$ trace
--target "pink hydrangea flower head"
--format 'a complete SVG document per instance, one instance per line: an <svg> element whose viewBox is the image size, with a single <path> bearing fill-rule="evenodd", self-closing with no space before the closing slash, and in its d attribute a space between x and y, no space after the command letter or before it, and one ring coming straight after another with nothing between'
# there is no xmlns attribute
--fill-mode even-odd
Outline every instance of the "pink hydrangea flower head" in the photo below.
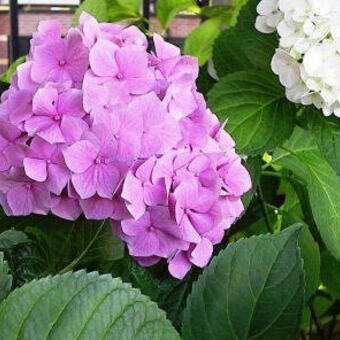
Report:
<svg viewBox="0 0 340 340"><path fill-rule="evenodd" d="M137 27L98 22L89 14L81 13L78 27L70 29L63 38L60 24L54 21L42 22L33 36L30 52L26 62L19 66L8 90L1 95L0 114L0 203L7 215L52 214L68 220L75 220L82 214L88 219L111 219L114 232L126 243L130 254L141 266L150 266L162 260L167 261L170 274L181 280L193 266L204 268L212 258L214 245L222 241L225 232L243 213L242 195L252 187L250 177L235 149L235 143L207 106L203 95L198 92L196 84L199 69L197 59L189 56L182 56L179 48L167 42L160 35L154 34L154 50L149 52L148 39Z"/></svg>

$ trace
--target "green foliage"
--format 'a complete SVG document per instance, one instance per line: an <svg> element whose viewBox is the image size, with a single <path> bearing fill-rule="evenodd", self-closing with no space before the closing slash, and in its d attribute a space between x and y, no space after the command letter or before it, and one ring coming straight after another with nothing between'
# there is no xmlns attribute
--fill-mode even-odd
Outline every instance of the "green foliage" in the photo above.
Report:
<svg viewBox="0 0 340 340"><path fill-rule="evenodd" d="M326 246L337 259L340 259L340 179L332 168L322 156L309 133L298 127L296 127L292 136L274 155L274 162L283 166L294 172L294 174L306 183L310 204L315 222L318 227L321 236Z"/></svg>
<svg viewBox="0 0 340 340"><path fill-rule="evenodd" d="M4 260L4 253L0 251L0 302L2 302L6 297L10 291L11 290L12 282L12 275L9 274L9 269L7 261Z"/></svg>
<svg viewBox="0 0 340 340"><path fill-rule="evenodd" d="M313 108L308 110L307 114L310 128L312 134L320 149L322 153L325 158L334 169L340 176L340 122L339 118L334 116L328 117L324 117L317 109Z"/></svg>
<svg viewBox="0 0 340 340"><path fill-rule="evenodd" d="M227 131L232 135L236 142L236 146L239 152L254 155L260 154L265 151L272 150L291 135L294 128L295 118L295 110L294 105L288 102L285 98L285 94L283 89L279 84L275 76L268 72L246 71L232 73L222 78L209 93L208 100L209 104L221 121L228 120Z"/></svg>
<svg viewBox="0 0 340 340"><path fill-rule="evenodd" d="M190 11L198 13L201 11L197 4L195 0L157 0L157 16L159 21L164 29L166 29L172 19L179 13L183 11Z"/></svg>
<svg viewBox="0 0 340 340"><path fill-rule="evenodd" d="M301 255L303 259L303 263L305 274L305 285L306 283L305 292L305 301L308 301L312 295L317 289L319 285L320 273L320 252L318 244L315 241L307 226L308 225L304 225L299 236L298 243L301 251Z"/></svg>
<svg viewBox="0 0 340 340"><path fill-rule="evenodd" d="M277 39L275 35L259 34L254 26L256 15L256 7L259 0L249 0L247 5L244 6L238 18L236 26L223 32L215 42L213 56L213 60L218 76L222 77L226 75L237 71L253 69L269 70L271 59L277 46ZM244 1L239 1L241 8Z"/></svg>
<svg viewBox="0 0 340 340"><path fill-rule="evenodd" d="M323 283L331 293L334 298L340 299L340 264L328 251L323 251L321 258L321 278Z"/></svg>
<svg viewBox="0 0 340 340"><path fill-rule="evenodd" d="M0 234L0 249L9 249L14 247L20 244L27 243L29 240L25 233L21 232L22 231L17 231L13 229L8 229Z"/></svg>
<svg viewBox="0 0 340 340"><path fill-rule="evenodd" d="M297 243L300 227L294 226L276 235L264 235L241 240L227 247L209 266L193 287L184 316L183 331L184 339L263 339L280 339L293 338L299 326L302 310L304 294L304 279L302 261Z"/></svg>
<svg viewBox="0 0 340 340"><path fill-rule="evenodd" d="M156 304L152 302L145 296L141 295L139 291L124 283L119 279L114 279L109 275L100 275L94 272L88 274L84 271L44 278L38 281L33 281L10 294L0 307L0 333L6 340L17 339L47 339L51 338L60 339L97 339L101 338L142 339L179 339L178 334L167 320L164 312L157 308Z"/></svg>
<svg viewBox="0 0 340 340"><path fill-rule="evenodd" d="M110 21L113 22L128 19L136 19L140 18L140 0L85 0L78 8L75 14L74 23L75 26L78 25L80 15L84 11L92 15L100 22Z"/></svg>
<svg viewBox="0 0 340 340"><path fill-rule="evenodd" d="M108 12L107 4L106 0L85 0L78 8L75 14L74 21L74 26L77 26L79 23L79 18L82 12L84 11L90 14L96 18L98 22L104 22L108 20L108 15L107 10Z"/></svg>
<svg viewBox="0 0 340 340"><path fill-rule="evenodd" d="M221 19L219 17L215 17L206 21L189 34L185 42L184 47L184 53L197 57L199 61L200 66L204 65L212 56L213 46L215 39L219 36L220 32Z"/></svg>
<svg viewBox="0 0 340 340"><path fill-rule="evenodd" d="M105 0L107 1L108 11L108 20L114 22L127 19L139 19L140 17L141 0Z"/></svg>
<svg viewBox="0 0 340 340"><path fill-rule="evenodd" d="M18 66L26 61L26 56L22 56L12 63L6 73L2 74L0 77L0 82L9 83L11 82L12 75L15 73Z"/></svg>

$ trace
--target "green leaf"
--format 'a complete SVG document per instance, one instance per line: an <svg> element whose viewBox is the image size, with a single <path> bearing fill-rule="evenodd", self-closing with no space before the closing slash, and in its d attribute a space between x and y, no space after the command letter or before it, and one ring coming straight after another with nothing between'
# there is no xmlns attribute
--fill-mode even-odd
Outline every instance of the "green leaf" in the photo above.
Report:
<svg viewBox="0 0 340 340"><path fill-rule="evenodd" d="M314 293L318 289L320 276L320 254L319 247L317 243L310 232L307 225L304 225L298 239L298 244L301 250L301 255L304 261L305 279L306 284L305 295L305 301L307 302Z"/></svg>
<svg viewBox="0 0 340 340"><path fill-rule="evenodd" d="M222 77L232 72L250 69L252 68L269 70L272 57L278 44L275 34L262 34L255 29L255 22L257 14L256 7L259 1L257 0L249 0L242 10L237 21L237 25L223 32L216 41L214 46L213 59L215 68L219 77ZM246 1L241 0L236 2L236 6L240 9Z"/></svg>
<svg viewBox="0 0 340 340"><path fill-rule="evenodd" d="M140 17L141 0L105 0L107 1L108 15L108 20L112 22L114 22L129 19L136 19Z"/></svg>
<svg viewBox="0 0 340 340"><path fill-rule="evenodd" d="M184 314L183 331L183 339L289 339L293 339L299 326L302 310L304 295L304 279L302 261L297 242L300 227L294 226L276 235L263 235L241 240L230 245L215 258L194 285Z"/></svg>
<svg viewBox="0 0 340 340"><path fill-rule="evenodd" d="M141 295L139 291L124 283L119 279L115 279L108 275L100 275L95 272L87 274L84 270L79 272L49 277L29 283L11 293L0 307L0 333L5 340L18 339L121 339L179 339L179 336L166 317L164 312L159 309L156 304L150 301L148 297Z"/></svg>
<svg viewBox="0 0 340 340"><path fill-rule="evenodd" d="M19 58L12 63L6 73L2 74L0 77L0 81L3 82L7 83L11 83L11 79L13 74L15 73L18 66L26 61L26 56L23 56Z"/></svg>
<svg viewBox="0 0 340 340"><path fill-rule="evenodd" d="M339 262L332 256L326 251L325 250L322 254L321 259L321 279L324 285L328 288L331 293L336 299L340 299L340 262Z"/></svg>
<svg viewBox="0 0 340 340"><path fill-rule="evenodd" d="M265 151L272 150L290 136L293 131L295 122L295 106L286 100L284 90L279 84L276 78L272 73L252 71L241 71L226 76L219 81L209 93L208 98L209 105L217 115L221 121L228 119L227 130L234 138L239 152L254 155L261 154Z"/></svg>
<svg viewBox="0 0 340 340"><path fill-rule="evenodd" d="M103 22L108 21L108 9L106 0L85 0L78 8L76 11L74 19L74 26L77 26L79 22L79 18L82 12L84 11L90 14L95 17L98 22Z"/></svg>
<svg viewBox="0 0 340 340"><path fill-rule="evenodd" d="M320 110L315 109L309 109L307 116L309 121L309 125L312 133L322 153L325 158L335 170L339 176L340 174L340 121L338 117L330 116L332 117L325 117Z"/></svg>
<svg viewBox="0 0 340 340"><path fill-rule="evenodd" d="M189 34L185 41L184 48L184 54L188 54L198 58L200 66L204 65L212 56L213 46L215 40L220 33L221 18L213 18L206 21L199 26Z"/></svg>
<svg viewBox="0 0 340 340"><path fill-rule="evenodd" d="M230 24L230 23L234 15L235 8L233 6L229 5L213 5L215 6L210 6L202 7L200 13L202 16L210 18L219 18L225 24L231 25Z"/></svg>
<svg viewBox="0 0 340 340"><path fill-rule="evenodd" d="M9 292L10 292L12 284L12 275L9 274L9 270L7 262L8 261L4 261L4 256L3 252L0 252L0 302L4 299L5 299Z"/></svg>
<svg viewBox="0 0 340 340"><path fill-rule="evenodd" d="M166 29L172 19L178 14L183 11L189 10L198 13L200 12L200 9L197 5L195 0L157 0L157 16L163 28Z"/></svg>
<svg viewBox="0 0 340 340"><path fill-rule="evenodd" d="M332 168L323 157L319 151L310 133L296 126L293 136L280 148L274 153L273 161L277 164L284 166L295 173L300 179L306 183L310 204L314 219L324 243L333 255L340 261L340 179Z"/></svg>
<svg viewBox="0 0 340 340"><path fill-rule="evenodd" d="M25 233L12 229L10 229L5 231L0 234L0 249L9 249L23 243L27 243L29 240Z"/></svg>

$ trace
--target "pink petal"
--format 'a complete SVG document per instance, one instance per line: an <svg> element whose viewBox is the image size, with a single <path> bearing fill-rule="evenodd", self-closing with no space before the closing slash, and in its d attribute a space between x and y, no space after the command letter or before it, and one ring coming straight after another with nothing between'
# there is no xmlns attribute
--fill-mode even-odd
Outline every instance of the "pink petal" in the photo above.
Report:
<svg viewBox="0 0 340 340"><path fill-rule="evenodd" d="M190 261L197 266L201 268L205 267L208 263L212 255L213 251L213 246L211 242L207 239L206 238L202 238L201 242L195 246L193 250L190 255Z"/></svg>
<svg viewBox="0 0 340 340"><path fill-rule="evenodd" d="M34 211L35 207L35 201L34 196L31 190L23 185L19 185L9 190L7 194L7 201L10 208L14 216L26 216L30 214Z"/></svg>
<svg viewBox="0 0 340 340"><path fill-rule="evenodd" d="M117 63L119 67L119 71L123 73L124 77L129 78L136 78L141 77L147 72L148 66L148 55L144 48L137 46L130 45L130 46L123 47L116 52L116 57Z"/></svg>
<svg viewBox="0 0 340 340"><path fill-rule="evenodd" d="M98 166L97 167L97 191L98 195L104 198L112 199L114 193L117 188L120 181L120 172L116 166L114 165L108 165L102 164Z"/></svg>
<svg viewBox="0 0 340 340"><path fill-rule="evenodd" d="M59 95L58 108L58 113L64 115L68 115L82 118L85 114L85 113L83 109L83 98L82 91L77 89L69 89Z"/></svg>
<svg viewBox="0 0 340 340"><path fill-rule="evenodd" d="M84 212L85 216L88 219L101 220L111 217L111 216L113 212L113 204L111 200L95 196L93 197L88 199L82 200L80 200L80 205Z"/></svg>
<svg viewBox="0 0 340 340"><path fill-rule="evenodd" d="M90 141L84 140L75 143L71 146L65 149L63 153L67 167L72 171L77 174L79 174L87 170L90 166L94 164L94 160L95 160L98 154L98 150Z"/></svg>
<svg viewBox="0 0 340 340"><path fill-rule="evenodd" d="M49 164L48 167L48 179L46 184L49 190L53 193L57 195L60 195L62 191L66 186L70 178L70 173L68 169L63 166L62 166L55 164Z"/></svg>
<svg viewBox="0 0 340 340"><path fill-rule="evenodd" d="M138 256L145 257L156 255L158 251L159 247L159 241L156 235L152 232L146 232L138 235L135 239L130 245L128 242L128 246L130 255L134 256Z"/></svg>
<svg viewBox="0 0 340 340"><path fill-rule="evenodd" d="M58 101L58 90L52 87L48 87L50 88L42 88L38 90L33 98L33 112L38 115L54 116L56 113L56 109Z"/></svg>
<svg viewBox="0 0 340 340"><path fill-rule="evenodd" d="M186 252L180 251L175 255L173 259L170 260L168 267L170 274L174 277L180 280L184 278L191 268L191 264L187 257Z"/></svg>
<svg viewBox="0 0 340 340"><path fill-rule="evenodd" d="M176 57L180 55L180 49L172 44L165 42L163 38L159 35L158 34L154 34L153 36L153 40L154 42L157 55L158 58L162 59L166 59Z"/></svg>
<svg viewBox="0 0 340 340"><path fill-rule="evenodd" d="M73 174L72 177L72 182L76 191L82 199L86 199L91 197L96 193L97 185L97 181L96 166L90 166L85 172L77 174Z"/></svg>
<svg viewBox="0 0 340 340"><path fill-rule="evenodd" d="M118 46L109 41L100 39L96 43L91 50L89 58L90 62L91 68L96 75L103 76L115 76L118 72L118 67L116 61L115 55L117 50L118 50Z"/></svg>
<svg viewBox="0 0 340 340"><path fill-rule="evenodd" d="M23 161L25 172L28 177L39 182L43 182L46 180L47 176L47 165L45 160L42 160L34 158L25 158Z"/></svg>
<svg viewBox="0 0 340 340"><path fill-rule="evenodd" d="M64 137L58 124L56 123L53 124L48 127L49 128L43 129L37 132L37 135L42 138L48 142L52 144L57 143L64 143L65 141Z"/></svg>
<svg viewBox="0 0 340 340"><path fill-rule="evenodd" d="M64 219L73 221L77 219L81 214L82 213L78 200L70 198L66 198L56 197L52 199L52 205L51 210L53 214L60 217Z"/></svg>
<svg viewBox="0 0 340 340"><path fill-rule="evenodd" d="M45 116L34 116L25 121L24 127L28 134L31 136L35 135L38 132L47 129L52 125L56 123L49 117Z"/></svg>
<svg viewBox="0 0 340 340"><path fill-rule="evenodd" d="M122 198L126 200L126 206L128 210L135 219L138 219L145 214L145 206L143 198L143 189L140 181L130 172L126 176L123 186L122 195L121 193Z"/></svg>

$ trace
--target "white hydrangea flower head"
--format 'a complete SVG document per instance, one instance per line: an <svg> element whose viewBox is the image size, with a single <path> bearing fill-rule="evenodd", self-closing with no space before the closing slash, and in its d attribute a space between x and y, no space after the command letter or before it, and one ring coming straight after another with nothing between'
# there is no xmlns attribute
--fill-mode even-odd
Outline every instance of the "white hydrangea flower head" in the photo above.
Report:
<svg viewBox="0 0 340 340"><path fill-rule="evenodd" d="M286 87L286 95L289 100L306 105L314 105L323 111L325 115L335 114L340 117L340 0L261 0L257 7L258 16L255 25L256 29L263 33L270 33L277 32L279 36L279 46L272 60L271 66L274 73L278 75L282 84Z"/></svg>

